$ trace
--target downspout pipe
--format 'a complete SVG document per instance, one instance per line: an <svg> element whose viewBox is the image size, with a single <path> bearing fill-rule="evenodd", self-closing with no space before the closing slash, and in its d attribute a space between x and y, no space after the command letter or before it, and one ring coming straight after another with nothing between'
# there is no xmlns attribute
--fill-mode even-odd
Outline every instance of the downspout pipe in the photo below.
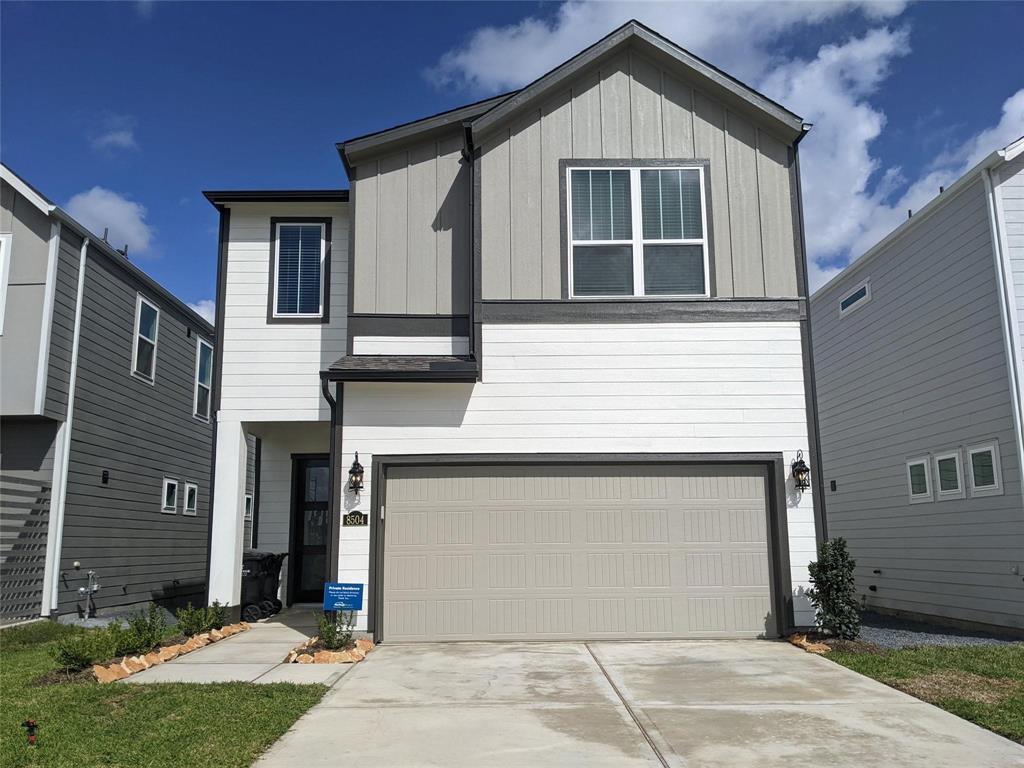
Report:
<svg viewBox="0 0 1024 768"><path fill-rule="evenodd" d="M336 582L338 578L340 551L340 495L342 487L340 480L341 469L339 453L341 449L340 430L341 425L338 401L331 392L331 382L328 378L321 376L321 392L330 409L329 461L328 484L328 569L325 575L327 581ZM342 384L336 384L340 398Z"/></svg>
<svg viewBox="0 0 1024 768"><path fill-rule="evenodd" d="M54 485L55 494L52 498L47 536L47 555L44 573L44 594L41 615L49 616L59 610L59 577L70 457L70 445L72 436L77 374L81 331L86 267L90 239L85 237L80 252L78 282L77 286L72 346L65 420L58 431L58 453L55 457L55 468L59 474ZM88 615L88 596L85 610Z"/></svg>

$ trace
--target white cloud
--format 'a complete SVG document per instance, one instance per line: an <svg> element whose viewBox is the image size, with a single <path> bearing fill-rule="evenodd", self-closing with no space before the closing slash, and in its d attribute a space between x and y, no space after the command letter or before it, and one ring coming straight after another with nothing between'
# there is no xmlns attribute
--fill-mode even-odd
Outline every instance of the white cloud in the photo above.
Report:
<svg viewBox="0 0 1024 768"><path fill-rule="evenodd" d="M203 299L197 302L188 304L188 307L212 324L215 322L215 310L216 308L214 299Z"/></svg>
<svg viewBox="0 0 1024 768"><path fill-rule="evenodd" d="M106 188L96 186L88 190L74 195L67 203L65 208L68 213L95 234L102 235L105 228L109 228L108 242L117 248L128 245L130 255L146 255L150 250L154 234L152 227L146 221L147 210L144 206Z"/></svg>
<svg viewBox="0 0 1024 768"><path fill-rule="evenodd" d="M634 17L795 111L815 126L800 147L811 289L817 288L906 218L906 209L918 209L983 156L1017 138L1024 123L1024 89L1005 102L1001 121L948 151L911 180L899 166L884 167L870 146L885 128L886 115L870 102L883 86L893 63L910 52L910 29L890 24L906 7L903 2L771 2L667 3L587 2L567 0L549 21L531 16L507 27L484 27L473 32L462 45L445 53L425 74L435 85L489 93L522 86L579 52L627 20ZM858 15L870 23L867 32L823 45L812 58L799 59L778 54L779 46L825 22Z"/></svg>
<svg viewBox="0 0 1024 768"><path fill-rule="evenodd" d="M138 150L139 146L135 136L136 119L129 115L107 114L96 119L96 124L93 129L90 141L92 146L96 150L108 152Z"/></svg>

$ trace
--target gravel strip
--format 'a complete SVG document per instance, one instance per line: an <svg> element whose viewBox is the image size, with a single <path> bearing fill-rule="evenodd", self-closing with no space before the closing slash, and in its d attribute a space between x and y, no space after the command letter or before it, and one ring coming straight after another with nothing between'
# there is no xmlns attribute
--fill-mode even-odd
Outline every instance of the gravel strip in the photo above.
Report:
<svg viewBox="0 0 1024 768"><path fill-rule="evenodd" d="M924 623L896 617L866 612L862 617L862 629L858 639L885 648L894 649L925 645L946 646L985 645L1010 645L1023 643L1024 640L1001 635L994 635L983 631L967 630Z"/></svg>

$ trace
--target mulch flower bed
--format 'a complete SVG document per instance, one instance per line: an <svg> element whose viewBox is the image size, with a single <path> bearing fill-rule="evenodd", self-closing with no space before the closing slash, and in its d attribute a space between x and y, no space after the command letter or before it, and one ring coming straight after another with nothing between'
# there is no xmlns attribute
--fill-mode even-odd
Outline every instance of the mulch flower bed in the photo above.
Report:
<svg viewBox="0 0 1024 768"><path fill-rule="evenodd" d="M344 650L332 650L324 647L319 637L313 637L295 648L283 659L284 663L316 664L333 663L353 663L361 661L373 649L374 645L372 641L365 639L359 639L352 642Z"/></svg>
<svg viewBox="0 0 1024 768"><path fill-rule="evenodd" d="M91 671L85 671L88 675L92 675L99 683L108 683L126 678L133 674L168 661L249 629L248 622L241 622L187 638L180 636L171 639L159 648L144 655L126 656L119 661L94 665Z"/></svg>

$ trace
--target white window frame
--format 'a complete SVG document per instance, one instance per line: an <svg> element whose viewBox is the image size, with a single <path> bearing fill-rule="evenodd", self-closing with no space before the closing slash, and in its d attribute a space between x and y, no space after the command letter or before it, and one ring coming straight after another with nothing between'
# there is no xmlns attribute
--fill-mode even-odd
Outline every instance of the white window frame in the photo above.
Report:
<svg viewBox="0 0 1024 768"><path fill-rule="evenodd" d="M177 479L168 477L164 477L163 481L160 507L162 512L166 514L177 514L177 505L180 485ZM174 502L173 506L168 507L166 503L168 487L174 486Z"/></svg>
<svg viewBox="0 0 1024 768"><path fill-rule="evenodd" d="M838 303L839 309L839 316L844 317L871 302L872 295L870 278L866 278L852 289L847 292L840 298ZM865 295L846 308L843 308L842 303L862 289L865 289Z"/></svg>
<svg viewBox="0 0 1024 768"><path fill-rule="evenodd" d="M928 456L917 457L906 462L906 471L908 492L909 500L911 504L930 502L934 500L931 472L930 466L931 462ZM910 471L911 466L923 465L925 473L925 480L927 488L926 493L915 494L913 490L913 485Z"/></svg>
<svg viewBox="0 0 1024 768"><path fill-rule="evenodd" d="M959 449L953 449L934 454L933 459L933 463L935 482L935 489L936 497L939 501L964 498L965 494L964 487L964 480L963 463L961 453ZM941 482L939 468L939 461L952 458L956 463L958 487L956 490L948 490L944 491L941 486Z"/></svg>
<svg viewBox="0 0 1024 768"><path fill-rule="evenodd" d="M10 268L12 259L13 233L0 233L0 336L3 336L6 305L9 284Z"/></svg>
<svg viewBox="0 0 1024 768"><path fill-rule="evenodd" d="M244 521L253 521L253 494L247 492L244 497Z"/></svg>
<svg viewBox="0 0 1024 768"><path fill-rule="evenodd" d="M130 364L131 375L154 386L157 363L158 345L160 321L160 309L155 303L145 298L142 294L138 292L137 297L134 327L132 353ZM143 304L147 305L156 312L156 324L154 338L142 337L154 345L151 375L147 375L136 370L136 365L139 342L141 331L140 327L141 319L141 313Z"/></svg>
<svg viewBox="0 0 1024 768"><path fill-rule="evenodd" d="M1003 495L1003 488L998 440L969 446L965 449L966 457L966 464L970 481L971 497L977 497ZM978 487L975 482L973 463L973 454L991 452L992 456L995 485Z"/></svg>
<svg viewBox="0 0 1024 768"><path fill-rule="evenodd" d="M274 240L274 274L272 318L287 318L310 319L322 318L324 311L324 285L326 253L326 225L322 222L314 222L289 221L275 223ZM279 260L280 242L280 228L293 227L316 226L320 231L320 254L319 309L317 313L279 313L278 308L278 290L280 278L280 264ZM301 260L300 258L299 271L299 282L301 285Z"/></svg>
<svg viewBox="0 0 1024 768"><path fill-rule="evenodd" d="M208 422L210 419L210 413L212 406L213 360L214 346L202 338L197 336L195 363L195 375L193 409L193 416L202 421ZM199 379L200 373L200 368L201 352L203 347L209 348L211 355L210 377L211 376L210 384L207 388L209 391L209 396L207 400L207 414L201 414L198 411L198 394L200 386L206 386L201 384Z"/></svg>
<svg viewBox="0 0 1024 768"><path fill-rule="evenodd" d="M198 487L197 483L187 482L185 484L185 494L183 504L183 515L195 517L197 515L198 499ZM190 492L194 492L194 505L189 508L189 496Z"/></svg>
<svg viewBox="0 0 1024 768"><path fill-rule="evenodd" d="M568 247L568 294L571 299L613 299L617 300L646 299L664 300L709 298L711 294L710 277L710 255L706 191L706 168L703 164L691 165L678 165L598 166L570 165L565 168L566 202L565 216ZM641 174L642 170L695 170L699 172L701 213L703 238L698 239L643 239L642 213ZM631 216L632 240L575 240L573 236L572 207L572 171L602 171L628 170L630 174ZM597 246L606 245L621 246L632 243L633 269L633 295L594 295L576 296L574 289L573 260L573 250L575 246ZM657 245L698 245L702 246L705 290L700 294L655 294L649 295L645 294L643 248L644 244Z"/></svg>

